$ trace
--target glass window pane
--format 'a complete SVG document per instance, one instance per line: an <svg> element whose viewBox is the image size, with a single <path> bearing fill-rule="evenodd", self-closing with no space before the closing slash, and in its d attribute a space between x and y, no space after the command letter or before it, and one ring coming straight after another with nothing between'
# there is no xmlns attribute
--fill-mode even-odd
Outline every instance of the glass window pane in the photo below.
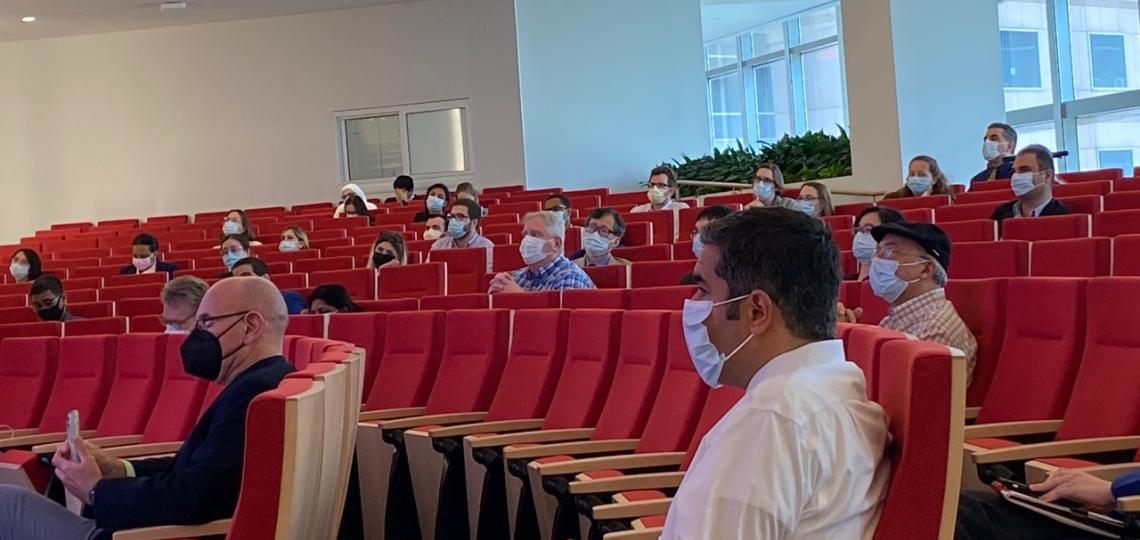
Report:
<svg viewBox="0 0 1140 540"><path fill-rule="evenodd" d="M399 117L396 113L382 116L345 120L345 132L348 160L349 181L394 177L403 174Z"/></svg>
<svg viewBox="0 0 1140 540"><path fill-rule="evenodd" d="M1136 165L1133 158L1140 153L1140 109L1131 109L1123 111L1079 118L1077 120L1080 160L1082 168L1087 169L1098 167L1120 167L1124 169L1127 176L1132 174L1131 168ZM1125 165L1123 161L1128 161L1131 165ZM1110 164L1105 164L1106 158Z"/></svg>
<svg viewBox="0 0 1140 540"><path fill-rule="evenodd" d="M1069 0L1070 43L1072 54L1073 76L1076 99L1140 88L1140 63L1136 56L1140 51L1140 0Z"/></svg>
<svg viewBox="0 0 1140 540"><path fill-rule="evenodd" d="M838 35L838 20L835 6L830 6L822 9L807 13L799 17L800 37L800 42L805 44L814 41L826 38L833 37Z"/></svg>
<svg viewBox="0 0 1140 540"><path fill-rule="evenodd" d="M1051 149L1056 146L1056 134L1055 125L1052 121L1040 123L1014 126L1017 132L1017 142L1019 149L1032 144L1039 144Z"/></svg>
<svg viewBox="0 0 1140 540"><path fill-rule="evenodd" d="M745 51L745 55L750 58L772 53L783 51L785 47L784 32L784 24L779 22L766 25L750 33L750 50Z"/></svg>
<svg viewBox="0 0 1140 540"><path fill-rule="evenodd" d="M466 171L467 165L465 135L465 109L459 107L441 110L410 113L406 114L411 174Z"/></svg>
<svg viewBox="0 0 1140 540"><path fill-rule="evenodd" d="M729 37L710 43L705 46L706 63L706 69L710 70L721 67L736 64L738 60L737 46L736 37Z"/></svg>
<svg viewBox="0 0 1140 540"><path fill-rule="evenodd" d="M838 126L844 125L845 121L844 107L845 107L842 84L842 72L838 44L804 53L802 59L807 127L809 131L824 131L831 134L838 134Z"/></svg>
<svg viewBox="0 0 1140 540"><path fill-rule="evenodd" d="M719 148L735 147L738 141L743 140L744 136L741 91L741 80L738 72L709 80L710 107L711 117L713 146Z"/></svg>
<svg viewBox="0 0 1140 540"><path fill-rule="evenodd" d="M1000 38L1004 93L1006 110L1014 110L1052 103L1052 82L1050 76L1050 57L1048 34L1048 22L1045 0L1000 0L998 4L999 22L1001 29Z"/></svg>
<svg viewBox="0 0 1140 540"><path fill-rule="evenodd" d="M788 94L787 65L784 60L761 65L754 68L756 95L756 108L758 132L757 139L764 142L774 142L784 135L791 132L791 119Z"/></svg>

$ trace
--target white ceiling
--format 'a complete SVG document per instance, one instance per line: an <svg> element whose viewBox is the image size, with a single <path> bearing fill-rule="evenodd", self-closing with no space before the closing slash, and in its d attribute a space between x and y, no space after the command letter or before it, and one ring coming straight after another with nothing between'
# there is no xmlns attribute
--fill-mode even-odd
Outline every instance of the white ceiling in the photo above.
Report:
<svg viewBox="0 0 1140 540"><path fill-rule="evenodd" d="M0 42L135 30L178 25L208 23L232 20L269 17L397 3L410 0L186 0L188 5L186 9L161 11L162 0L0 0ZM23 16L34 16L38 19L32 23L20 22Z"/></svg>
<svg viewBox="0 0 1140 540"><path fill-rule="evenodd" d="M827 2L827 0L701 0L702 30L704 40L709 41L722 37L739 33L744 30L768 22L785 18L793 14Z"/></svg>

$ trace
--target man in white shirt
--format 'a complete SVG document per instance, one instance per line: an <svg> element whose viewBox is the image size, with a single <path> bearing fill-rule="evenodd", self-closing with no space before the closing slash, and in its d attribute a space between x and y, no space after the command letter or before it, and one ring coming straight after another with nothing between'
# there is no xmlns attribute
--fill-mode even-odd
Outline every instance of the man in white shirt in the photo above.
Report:
<svg viewBox="0 0 1140 540"><path fill-rule="evenodd" d="M648 183L647 198L651 202L634 207L631 212L635 213L659 210L673 210L690 208L687 203L672 200L677 194L677 179L675 171L671 168L666 166L658 166L651 171Z"/></svg>
<svg viewBox="0 0 1140 540"><path fill-rule="evenodd" d="M841 277L837 249L824 223L799 212L782 208L745 210L712 223L700 232L703 248L694 269L695 298L686 302L683 315L686 342L698 372L711 387L726 384L746 388L746 393L705 436L670 507L662 539L868 539L873 535L889 480L889 461L882 456L888 443L888 422L882 407L867 400L864 376L854 364L845 361L842 342L835 339L837 295Z"/></svg>

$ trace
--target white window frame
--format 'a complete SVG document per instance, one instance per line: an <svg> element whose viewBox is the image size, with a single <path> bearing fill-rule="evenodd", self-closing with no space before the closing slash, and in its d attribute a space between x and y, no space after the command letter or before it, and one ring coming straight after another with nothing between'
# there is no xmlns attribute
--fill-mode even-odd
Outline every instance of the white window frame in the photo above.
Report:
<svg viewBox="0 0 1140 540"><path fill-rule="evenodd" d="M1090 89L1094 91L1119 92L1128 88L1127 34L1120 32L1088 32L1087 37L1088 53L1089 81ZM1121 38L1122 52L1125 56L1124 61L1125 86L1121 87L1104 87L1095 85L1095 65L1092 40L1094 36L1113 36Z"/></svg>
<svg viewBox="0 0 1140 540"><path fill-rule="evenodd" d="M1042 66L1041 63L1040 53L1043 46L1048 47L1048 37L1045 32L1039 29L1027 28L1016 28L1000 27L999 32L1007 32L1030 33L1035 34L1037 41L1037 47L1038 55L1036 59L1038 64L1039 76L1039 86L1019 86L1007 87L1003 85L1003 90L1030 92L1037 92L1045 89L1043 82L1047 74L1047 69L1042 69L1042 67L1048 68L1048 66Z"/></svg>
<svg viewBox="0 0 1140 540"><path fill-rule="evenodd" d="M448 100L435 101L380 107L334 111L335 126L337 137L338 166L341 184L354 183L363 186L373 186L389 190L396 176L388 177L351 180L349 176L347 137L347 121L351 120L396 114L399 118L401 145L402 174L411 175L428 183L441 182L451 184L473 180L476 174L475 163L471 141L471 101L468 97ZM463 138L466 170L458 171L427 173L411 173L411 150L409 146L407 116L411 114L445 110L455 108L463 109Z"/></svg>

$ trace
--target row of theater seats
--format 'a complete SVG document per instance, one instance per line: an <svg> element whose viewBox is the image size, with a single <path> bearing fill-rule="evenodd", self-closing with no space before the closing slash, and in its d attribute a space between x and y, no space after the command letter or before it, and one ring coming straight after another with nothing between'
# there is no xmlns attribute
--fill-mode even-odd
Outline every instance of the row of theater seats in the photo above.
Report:
<svg viewBox="0 0 1140 540"><path fill-rule="evenodd" d="M0 421L13 430L0 444L0 483L26 486L44 492L52 471L38 457L53 453L55 444L63 439L68 410L80 411L81 433L113 457L134 458L173 453L223 387L185 375L178 352L183 337L157 334L52 338L19 338L3 340L0 349ZM257 458L257 465L244 469L240 496L234 517L194 527L162 527L132 531L133 537L168 538L227 534L232 538L272 538L283 526L304 538L334 538L341 519L350 472L364 366L364 352L344 342L291 336L287 338L286 353L299 368L276 388L253 399L246 424L246 453Z"/></svg>

